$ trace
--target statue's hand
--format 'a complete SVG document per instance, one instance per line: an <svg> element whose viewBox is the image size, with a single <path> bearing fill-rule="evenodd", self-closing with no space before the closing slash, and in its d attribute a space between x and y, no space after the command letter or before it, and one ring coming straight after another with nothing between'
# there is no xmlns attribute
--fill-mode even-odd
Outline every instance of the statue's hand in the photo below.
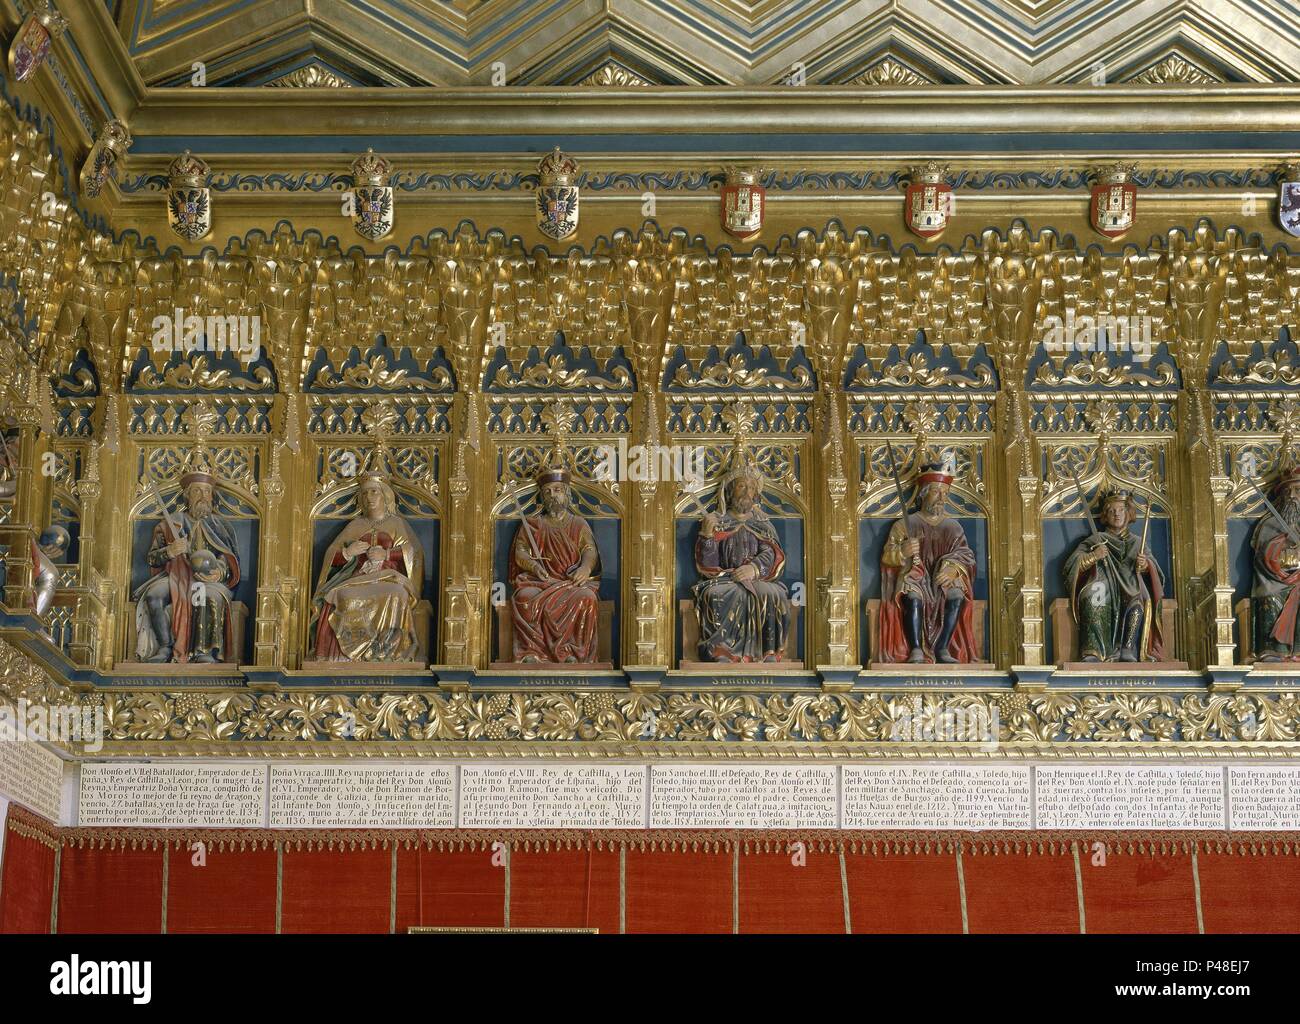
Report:
<svg viewBox="0 0 1300 1024"><path fill-rule="evenodd" d="M1146 573L1149 567L1149 562L1144 554L1139 554L1136 560L1136 568L1139 573Z"/></svg>
<svg viewBox="0 0 1300 1024"><path fill-rule="evenodd" d="M903 552L906 557L910 559L915 559L920 557L920 541L916 538L910 538L904 541L903 548Z"/></svg>
<svg viewBox="0 0 1300 1024"><path fill-rule="evenodd" d="M590 577L590 571L584 566L580 565L573 570L569 578L575 583L580 584L585 583Z"/></svg>
<svg viewBox="0 0 1300 1024"><path fill-rule="evenodd" d="M370 547L369 543L363 539L359 539L345 546L343 550L344 555L349 558L355 558L360 556L368 551Z"/></svg>
<svg viewBox="0 0 1300 1024"><path fill-rule="evenodd" d="M717 529L717 517L711 513L705 515L701 523L700 530L700 536L707 538L711 538Z"/></svg>
<svg viewBox="0 0 1300 1024"><path fill-rule="evenodd" d="M165 549L168 556L173 558L188 553L190 548L188 537L180 537L167 545Z"/></svg>
<svg viewBox="0 0 1300 1024"><path fill-rule="evenodd" d="M739 582L746 582L755 579L759 574L757 566L751 563L746 563L737 568L733 573L733 579Z"/></svg>
<svg viewBox="0 0 1300 1024"><path fill-rule="evenodd" d="M367 547L367 557L372 561L376 561L381 563L387 559L387 552L382 546L376 545Z"/></svg>

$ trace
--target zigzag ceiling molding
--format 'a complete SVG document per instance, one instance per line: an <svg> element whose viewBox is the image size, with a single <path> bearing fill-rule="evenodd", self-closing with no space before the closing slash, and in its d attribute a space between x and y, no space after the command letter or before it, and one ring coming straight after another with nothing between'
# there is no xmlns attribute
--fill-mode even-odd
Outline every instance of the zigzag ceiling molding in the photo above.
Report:
<svg viewBox="0 0 1300 1024"><path fill-rule="evenodd" d="M509 84L773 84L787 77L795 63L805 65L808 83L907 84L915 80L953 84L1041 84L1088 81L1097 62L1105 64L1108 81L1204 81L1283 82L1300 80L1300 1L1289 0L984 0L770 0L746 5L735 0L367 0L320 4L302 0L122 0L114 12L117 28L146 85L187 85L194 60L207 63L209 85L261 85L317 64L353 85L485 85L503 65Z"/></svg>

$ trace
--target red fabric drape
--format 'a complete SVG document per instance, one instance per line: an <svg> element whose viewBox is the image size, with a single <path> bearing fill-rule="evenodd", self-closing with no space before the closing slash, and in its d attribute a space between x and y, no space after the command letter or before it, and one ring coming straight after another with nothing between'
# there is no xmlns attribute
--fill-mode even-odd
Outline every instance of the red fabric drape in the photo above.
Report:
<svg viewBox="0 0 1300 1024"><path fill-rule="evenodd" d="M512 927L595 928L602 934L616 934L619 930L619 854L617 850L592 848L514 850L511 855L510 923Z"/></svg>
<svg viewBox="0 0 1300 1024"><path fill-rule="evenodd" d="M1194 933L1198 930L1194 886L1190 852L1171 854L1127 853L1111 848L1102 864L1093 864L1093 858L1081 854L1081 871L1088 933Z"/></svg>
<svg viewBox="0 0 1300 1024"><path fill-rule="evenodd" d="M351 848L345 844L337 844L331 848L313 849L288 847L283 851L282 916L282 933L388 933L390 928L391 880L391 850L380 847Z"/></svg>
<svg viewBox="0 0 1300 1024"><path fill-rule="evenodd" d="M5 823L3 876L0 880L0 933L48 933L54 888L56 853L54 836L56 827L11 804Z"/></svg>
<svg viewBox="0 0 1300 1024"><path fill-rule="evenodd" d="M1074 859L1070 850L1058 848L1056 852L1015 852L992 855L962 855L970 933L1079 933L1079 904Z"/></svg>
<svg viewBox="0 0 1300 1024"><path fill-rule="evenodd" d="M838 851L818 852L805 845L802 850L788 846L781 852L742 852L739 864L739 931L762 933L845 933L844 904Z"/></svg>
<svg viewBox="0 0 1300 1024"><path fill-rule="evenodd" d="M59 886L57 931L62 934L91 933L159 933L162 924L163 872L163 846L130 847L89 845L83 846L65 846L62 851Z"/></svg>
<svg viewBox="0 0 1300 1024"><path fill-rule="evenodd" d="M1296 857L1284 854L1259 856L1201 851L1198 856L1202 909L1206 933L1300 933L1300 888L1296 884L1300 863Z"/></svg>
<svg viewBox="0 0 1300 1024"><path fill-rule="evenodd" d="M658 850L629 848L626 852L626 905L627 931L631 933L728 933L732 931L732 879L733 853L728 850Z"/></svg>
<svg viewBox="0 0 1300 1024"><path fill-rule="evenodd" d="M954 852L935 849L930 852L912 853L845 853L852 931L859 934L900 933L960 933L962 929L960 895Z"/></svg>
<svg viewBox="0 0 1300 1024"><path fill-rule="evenodd" d="M398 848L396 932L403 933L411 926L503 928L505 917L505 852L472 842L461 849Z"/></svg>
<svg viewBox="0 0 1300 1024"><path fill-rule="evenodd" d="M242 849L208 845L202 866L194 863L196 852L184 844L169 851L168 909L167 929L169 933L272 933L275 929L276 890L276 850L272 847Z"/></svg>
<svg viewBox="0 0 1300 1024"><path fill-rule="evenodd" d="M962 931L963 903L969 932L1073 933L1078 929L1081 890L1088 933L1196 932L1199 924L1192 850L1198 851L1200 918L1207 933L1300 932L1300 893L1291 883L1300 869L1300 835L1005 834L809 833L566 833L537 837L475 833L277 833L251 830L232 842L207 833L207 866L192 864L191 833L112 829L62 830L12 807L0 900L0 931L41 932L48 927L57 843L62 843L57 930L66 933L157 932L162 926L165 863L168 932L272 932L276 917L276 843L283 843L280 915L283 932L405 932L410 926L500 928L507 922L515 928L591 928L614 935L624 918L627 932L844 932L846 894L853 933L954 933ZM1077 874L1071 844L1080 849Z"/></svg>

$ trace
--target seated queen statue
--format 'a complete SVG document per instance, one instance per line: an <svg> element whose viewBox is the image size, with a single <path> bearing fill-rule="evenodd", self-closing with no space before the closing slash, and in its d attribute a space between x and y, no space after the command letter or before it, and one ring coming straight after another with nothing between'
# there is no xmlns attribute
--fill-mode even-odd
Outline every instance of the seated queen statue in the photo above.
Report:
<svg viewBox="0 0 1300 1024"><path fill-rule="evenodd" d="M415 612L423 584L423 549L406 519L397 513L395 495L383 473L362 473L357 494L357 516L342 529L325 552L320 578L313 599L312 631L316 661L399 662L415 660L418 648L415 630Z"/></svg>

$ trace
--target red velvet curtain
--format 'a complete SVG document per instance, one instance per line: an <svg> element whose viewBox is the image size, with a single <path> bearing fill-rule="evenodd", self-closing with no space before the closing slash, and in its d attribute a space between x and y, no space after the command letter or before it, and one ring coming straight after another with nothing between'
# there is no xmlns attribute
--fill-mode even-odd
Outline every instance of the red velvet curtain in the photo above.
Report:
<svg viewBox="0 0 1300 1024"><path fill-rule="evenodd" d="M0 900L0 931L47 931L57 844L61 844L57 925L59 932L159 932L225 932L282 932L403 933L412 927L598 929L602 934L668 932L940 933L1285 932L1300 932L1300 835L1147 834L687 833L281 833L260 831L202 834L204 858L196 858L195 834L93 829L59 830L18 809L11 810Z"/></svg>
<svg viewBox="0 0 1300 1024"><path fill-rule="evenodd" d="M14 804L10 804L4 824L4 851L3 872L0 876L0 933L49 933L56 867L57 826Z"/></svg>

